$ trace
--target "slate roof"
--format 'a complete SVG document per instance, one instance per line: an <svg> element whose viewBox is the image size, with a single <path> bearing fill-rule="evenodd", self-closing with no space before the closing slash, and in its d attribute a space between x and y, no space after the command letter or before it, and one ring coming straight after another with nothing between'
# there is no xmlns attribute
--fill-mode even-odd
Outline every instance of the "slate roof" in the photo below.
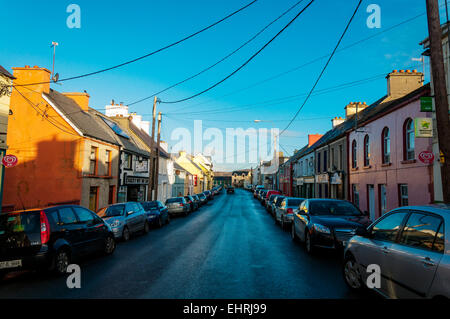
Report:
<svg viewBox="0 0 450 319"><path fill-rule="evenodd" d="M72 123L81 131L83 135L91 137L116 145L120 145L117 141L112 135L99 124L93 114L83 111L80 107L75 101L52 89L51 88L49 94L44 93L42 94L55 105L70 121Z"/></svg>
<svg viewBox="0 0 450 319"><path fill-rule="evenodd" d="M429 83L402 97L395 99L387 99L387 95L381 98L358 113L358 127L365 125L365 123L375 118L376 117L392 110L403 103L416 96L424 96L430 93L430 85ZM297 158L309 154L318 148L344 136L348 132L352 131L355 127L354 116L351 116L344 122L332 129L328 131L315 143L311 146L302 149L293 155Z"/></svg>
<svg viewBox="0 0 450 319"><path fill-rule="evenodd" d="M136 154L145 156L150 158L150 154L141 143L138 139L134 138L124 127L120 127L130 138L128 139L122 136L115 133L101 118L104 118L115 123L119 126L119 124L103 114L89 107L89 113L91 113L100 126L106 131L107 131L110 136L115 139L118 144L122 146L125 150Z"/></svg>
<svg viewBox="0 0 450 319"><path fill-rule="evenodd" d="M157 143L155 143L151 137L143 130L139 128L131 121L130 120L129 125L131 130L152 149L156 151L157 147ZM161 147L159 147L160 157L170 158L170 155Z"/></svg>
<svg viewBox="0 0 450 319"><path fill-rule="evenodd" d="M11 79L16 79L15 77L4 68L0 65L0 74L1 74Z"/></svg>

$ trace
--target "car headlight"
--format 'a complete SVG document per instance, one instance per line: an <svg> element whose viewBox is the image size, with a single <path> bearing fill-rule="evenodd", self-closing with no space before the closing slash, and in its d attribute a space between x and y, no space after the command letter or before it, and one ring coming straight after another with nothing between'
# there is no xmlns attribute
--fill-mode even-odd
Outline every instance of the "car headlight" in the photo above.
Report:
<svg viewBox="0 0 450 319"><path fill-rule="evenodd" d="M115 220L109 225L112 227L116 227L120 226L121 223L120 220Z"/></svg>
<svg viewBox="0 0 450 319"><path fill-rule="evenodd" d="M314 230L321 233L330 234L331 232L329 228L320 224L314 224L313 229L314 227Z"/></svg>

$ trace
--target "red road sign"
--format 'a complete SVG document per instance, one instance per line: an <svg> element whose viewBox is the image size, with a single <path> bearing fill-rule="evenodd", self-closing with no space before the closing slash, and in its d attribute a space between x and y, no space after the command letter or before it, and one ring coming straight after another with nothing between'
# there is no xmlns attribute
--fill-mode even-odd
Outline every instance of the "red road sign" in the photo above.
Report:
<svg viewBox="0 0 450 319"><path fill-rule="evenodd" d="M422 151L419 155L418 157L420 161L426 164L430 164L433 163L434 159L435 158L433 153L429 151Z"/></svg>

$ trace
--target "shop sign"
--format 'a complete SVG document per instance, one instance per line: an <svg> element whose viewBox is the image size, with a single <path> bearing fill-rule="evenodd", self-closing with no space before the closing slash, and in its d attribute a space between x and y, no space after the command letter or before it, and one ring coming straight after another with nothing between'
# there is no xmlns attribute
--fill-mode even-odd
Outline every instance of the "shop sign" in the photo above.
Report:
<svg viewBox="0 0 450 319"><path fill-rule="evenodd" d="M433 130L432 119L430 118L415 118L414 122L415 132L415 137L420 138L428 138L433 137Z"/></svg>
<svg viewBox="0 0 450 319"><path fill-rule="evenodd" d="M338 173L334 173L331 177L331 184L335 185L339 185L342 184L342 180L340 175Z"/></svg>
<svg viewBox="0 0 450 319"><path fill-rule="evenodd" d="M430 151L422 151L418 156L418 158L422 163L427 164L432 164L434 161L434 154Z"/></svg>
<svg viewBox="0 0 450 319"><path fill-rule="evenodd" d="M423 112L432 112L432 97L421 97L420 100L420 111Z"/></svg>
<svg viewBox="0 0 450 319"><path fill-rule="evenodd" d="M17 165L18 161L18 158L16 156L12 155L5 155L2 159L2 164L7 168L11 168Z"/></svg>

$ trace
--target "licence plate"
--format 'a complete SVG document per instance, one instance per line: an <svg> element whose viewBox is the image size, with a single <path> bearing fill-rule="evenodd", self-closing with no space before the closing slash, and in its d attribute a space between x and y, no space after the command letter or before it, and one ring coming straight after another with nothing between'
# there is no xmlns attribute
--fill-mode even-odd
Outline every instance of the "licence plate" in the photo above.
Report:
<svg viewBox="0 0 450 319"><path fill-rule="evenodd" d="M11 268L21 267L22 265L22 260L12 260L10 261L6 261L0 262L0 269L4 269Z"/></svg>

